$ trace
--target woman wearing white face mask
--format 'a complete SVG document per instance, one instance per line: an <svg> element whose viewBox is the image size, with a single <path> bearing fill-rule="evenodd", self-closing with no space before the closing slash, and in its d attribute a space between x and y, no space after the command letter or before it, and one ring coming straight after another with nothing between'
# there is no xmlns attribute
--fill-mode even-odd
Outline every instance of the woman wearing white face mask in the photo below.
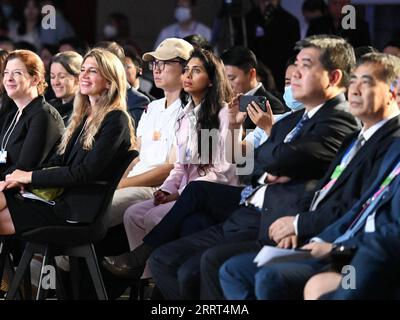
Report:
<svg viewBox="0 0 400 320"><path fill-rule="evenodd" d="M211 32L210 28L199 22L195 18L193 13L196 6L196 0L177 0L174 13L174 16L177 22L162 29L155 43L156 48L164 39L169 38L183 38L190 35L197 34L201 35L209 41L211 40Z"/></svg>

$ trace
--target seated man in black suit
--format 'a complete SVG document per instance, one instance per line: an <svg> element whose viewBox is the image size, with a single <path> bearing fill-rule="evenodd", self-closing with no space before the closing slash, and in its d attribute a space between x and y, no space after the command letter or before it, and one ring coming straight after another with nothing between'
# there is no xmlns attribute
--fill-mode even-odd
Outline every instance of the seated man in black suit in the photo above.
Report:
<svg viewBox="0 0 400 320"><path fill-rule="evenodd" d="M221 220L231 217L225 225L231 230L223 230L221 225L169 244L155 252L150 262L154 276L164 295L168 298L192 297L181 293L181 287L191 282L182 280L178 285L177 275L182 264L190 259L194 255L200 257L202 252L224 241L230 243L239 241L256 239L260 222L260 216L275 211L283 205L284 212L298 212L299 208L305 209L309 202L304 200L303 194L315 187L315 180L322 177L336 153L345 136L356 129L356 121L347 111L347 104L343 94L350 70L355 61L353 49L343 39L317 37L304 42L319 48L313 57L305 57L299 69L297 91L299 95L294 97L305 104L306 110L297 111L276 123L272 129L270 139L257 149L255 156L255 170L248 179L256 183L266 170L270 173L269 177L259 182L283 182L269 185L266 192L264 187L255 195L261 199L261 204L247 201L239 205L240 190L229 193L223 186L201 183L211 196L205 200L210 208L214 202L217 207L223 198L230 210L223 212ZM124 264L108 261L109 269L116 274L131 277L140 272L138 265L143 264L151 250L145 247L156 247L176 238L179 226L185 215L185 206L179 211L172 210L165 218L144 240L145 244L129 254ZM189 210L202 202L202 194L193 192L196 188L188 187L181 197L190 205ZM199 259L195 259L189 270L193 267L199 270ZM178 250L169 251L176 245ZM307 62L309 67L302 66Z"/></svg>
<svg viewBox="0 0 400 320"><path fill-rule="evenodd" d="M376 258L375 263L385 258L380 245L374 242L381 237L389 239L399 236L399 213L400 181L399 177L400 169L400 139L394 142L383 161L376 181L357 203L340 219L326 229L302 249L311 250L311 259L307 259L281 263L267 264L257 269L255 264L250 260L256 255L252 252L246 256L238 256L227 261L220 270L220 278L224 293L228 299L241 298L252 298L272 300L277 299L302 299L304 286L309 279L319 273L336 268L342 272L346 270L337 265L332 265L332 253L349 249L355 250L369 245ZM380 266L361 263L361 261L368 262L368 257L360 251L351 259L350 253L348 257L350 262L345 262L342 266L348 265L354 267L352 274L356 276L356 290L358 282L357 278L372 280L376 275L370 272L374 269L378 270ZM237 264L238 259L242 260L246 258L240 269L246 272L238 274L238 269L232 265ZM245 281L247 290L243 290L242 281ZM351 291L352 284L345 283L350 286L346 291ZM255 296L252 290L256 286ZM372 286L377 284L374 280ZM342 299L346 296L340 295ZM391 277L387 276L386 281Z"/></svg>
<svg viewBox="0 0 400 320"><path fill-rule="evenodd" d="M370 186L376 177L382 160L389 146L400 134L400 123L399 110L396 103L384 104L382 99L373 102L368 96L371 88L366 88L367 80L382 77L381 82L390 88L399 66L399 59L390 56L379 54L372 54L363 57L358 63L356 73L351 75L351 83L363 78L364 83L356 86L351 84L349 92L350 112L363 122L363 129L350 135L346 138L327 172L318 184L313 202L306 211L297 211L287 212L279 210L263 217L258 242L243 243L243 252L261 249L263 242L285 248L291 248L319 233L349 210L352 206ZM222 245L209 250L202 256L201 275L204 296L211 298L223 298L218 279L218 271L223 262L229 258L242 252L237 243L236 246Z"/></svg>
<svg viewBox="0 0 400 320"><path fill-rule="evenodd" d="M288 110L280 100L271 93L265 89L262 83L257 81L257 59L254 53L247 48L238 46L226 50L221 54L221 58L225 66L225 71L232 88L236 95L242 94L247 95L265 96L269 102L273 114L281 114ZM253 123L249 116L247 117L243 125L243 129L254 129L257 124Z"/></svg>
<svg viewBox="0 0 400 320"><path fill-rule="evenodd" d="M298 232L303 227L308 239L317 234L335 218L331 213L344 203L350 205L345 212L352 212L353 218L345 218L349 213L342 217L333 225L337 227L337 233L333 240L340 239L334 243L341 243L349 239L339 238L340 234L347 230L343 221L351 222L359 211L360 205L356 205L358 199L369 198L376 192L377 186L370 191L372 185L380 184L392 169L400 156L400 152L396 148L399 144L399 112L395 99L396 89L392 86L400 69L400 60L396 57L383 54L372 53L362 57L352 75L349 90L350 110L363 121L364 125L362 130L353 144L363 137L367 139L360 152L355 155L344 171L340 172L340 167L352 152L344 152L339 157L343 161L336 161L337 166L329 171L333 174L321 192L317 194L314 202L317 206L316 210L306 213L300 213L298 217L304 215L305 220L301 223L297 223ZM225 295L228 299L267 298L292 298L297 297L299 288L294 285L293 290L285 289L275 295L271 294L273 286L275 290L279 291L277 286L267 284L273 274L283 283L294 274L285 265L282 269L282 273L276 274L276 269L270 270L268 266L258 269L253 262L254 252L229 259L220 270L221 280ZM278 246L287 247L296 246L296 237L292 236L281 241ZM347 192L352 193L351 187L359 189L356 185L357 181L364 185L360 190L358 197L348 196ZM272 224L269 231L271 236L276 238L280 226ZM352 177L347 179L348 183L344 186L340 186L349 170L352 171ZM374 229L372 219L367 225L366 233ZM323 203L327 197L335 200L336 204L329 204L330 199ZM286 227L294 228L292 217ZM246 270L246 276L240 275L241 270ZM339 188L346 192L337 192L334 188ZM372 166L364 156L371 158ZM248 289L242 289L245 282ZM388 152L388 142L392 143ZM310 244L311 249L318 245ZM303 276L300 271L296 276ZM360 204L365 204L365 199ZM322 236L323 240L329 239ZM368 206L362 209L367 210ZM322 203L319 207L318 202ZM330 227L325 230L333 229Z"/></svg>

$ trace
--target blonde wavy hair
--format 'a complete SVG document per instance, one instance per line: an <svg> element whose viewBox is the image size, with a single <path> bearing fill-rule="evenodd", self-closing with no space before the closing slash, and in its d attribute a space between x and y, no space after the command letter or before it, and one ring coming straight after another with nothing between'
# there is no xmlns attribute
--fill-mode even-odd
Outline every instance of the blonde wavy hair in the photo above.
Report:
<svg viewBox="0 0 400 320"><path fill-rule="evenodd" d="M128 119L131 143L131 149L133 149L135 142L135 133L132 119L127 111L127 104L126 100L127 88L127 82L125 70L121 61L112 53L103 49L98 48L94 48L84 56L83 63L90 57L94 58L97 62L99 74L106 79L110 86L110 89L104 91L97 103L98 106L97 111L83 133L82 138L83 148L87 150L91 149L93 145L94 139L106 115L113 110L120 110L124 112ZM79 91L76 96L74 102L73 112L68 125L60 143L58 150L60 154L64 153L67 145L76 129L80 126L85 116L89 115L90 109L90 104L89 97L80 93Z"/></svg>

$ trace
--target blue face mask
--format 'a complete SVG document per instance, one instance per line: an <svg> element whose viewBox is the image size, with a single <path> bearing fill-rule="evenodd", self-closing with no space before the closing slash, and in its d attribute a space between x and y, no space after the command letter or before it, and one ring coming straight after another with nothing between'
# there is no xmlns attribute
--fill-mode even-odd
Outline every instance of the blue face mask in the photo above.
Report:
<svg viewBox="0 0 400 320"><path fill-rule="evenodd" d="M303 104L300 102L294 99L292 91L290 84L289 86L286 86L285 89L284 96L283 96L285 103L292 111L296 111L301 109L304 108Z"/></svg>

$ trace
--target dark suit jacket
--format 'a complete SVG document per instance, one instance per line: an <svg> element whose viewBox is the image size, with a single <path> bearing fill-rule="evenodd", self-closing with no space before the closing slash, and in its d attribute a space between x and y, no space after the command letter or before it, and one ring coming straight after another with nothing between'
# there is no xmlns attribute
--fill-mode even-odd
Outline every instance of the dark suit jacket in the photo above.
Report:
<svg viewBox="0 0 400 320"><path fill-rule="evenodd" d="M67 126L68 122L73 110L73 104L74 100L64 103L63 104L62 99L57 98L52 100L48 102L59 112L64 122L64 125Z"/></svg>
<svg viewBox="0 0 400 320"><path fill-rule="evenodd" d="M128 111L134 120L135 125L135 129L136 128L139 122L143 112L150 102L150 100L148 97L134 89L133 87L129 87L127 91L127 101Z"/></svg>
<svg viewBox="0 0 400 320"><path fill-rule="evenodd" d="M24 109L21 116L10 137L8 144L6 148L7 152L7 164L0 164L0 173L2 180L6 174L10 173L16 169L31 170L39 165L48 158L49 154L53 151L56 144L59 140L64 130L64 125L60 115L53 107L46 102L41 95L29 103ZM0 135L0 141L2 141L4 136L12 121L17 111L16 107L15 109L7 113Z"/></svg>
<svg viewBox="0 0 400 320"><path fill-rule="evenodd" d="M266 172L279 176L287 176L293 179L317 179L322 178L336 154L345 137L352 132L357 129L358 125L355 119L348 111L348 104L344 96L340 94L325 103L321 108L309 121L305 123L298 137L289 143L284 143L284 140L287 135L296 125L304 114L305 110L300 110L291 114L274 124L269 139L255 150L255 164L252 179L253 183L257 183L258 178Z"/></svg>
<svg viewBox="0 0 400 320"><path fill-rule="evenodd" d="M32 180L32 184L34 188L51 187L64 187L65 191L57 201L54 210L60 213L60 216L69 216L69 220L87 223L93 222L101 204L98 200L103 197L106 190L105 185L93 184L96 181L110 181L114 172L121 164L124 161L127 151L130 147L130 137L128 123L129 119L120 111L112 111L105 118L98 132L95 137L95 141L91 150L84 150L79 142L75 142L82 128L83 124L76 130L67 147L64 154L54 156L46 167L60 166L52 169L33 171Z"/></svg>
<svg viewBox="0 0 400 320"><path fill-rule="evenodd" d="M279 5L268 17L263 16L258 7L254 6L252 10L246 15L246 22L248 42L248 47L256 54L257 58L266 64L271 70L278 88L284 88L284 82L285 66L289 58L294 55L294 48L295 44L300 38L300 29L298 20ZM259 32L263 30L262 34Z"/></svg>
<svg viewBox="0 0 400 320"><path fill-rule="evenodd" d="M299 214L298 225L298 235L300 239L306 239L315 235L323 231L327 226L335 221L351 208L352 206L374 182L378 173L381 163L389 147L400 135L400 115L389 121L377 131L365 144L355 156L325 197L313 212L306 211ZM330 181L330 177L335 169L340 163L346 151L358 136L359 131L347 137L332 164L324 177L319 183L317 190L321 189L324 186Z"/></svg>
<svg viewBox="0 0 400 320"><path fill-rule="evenodd" d="M342 244L346 245L359 245L364 241L379 234L386 237L391 236L400 236L400 204L399 200L400 196L400 181L399 176L390 185L389 192L377 207L375 219L375 232L365 233L363 228L353 237ZM388 176L400 159L400 139L396 139L390 147L381 164L377 177L374 182L368 190L364 192L360 200L345 214L333 224L328 227L316 237L318 237L327 242L334 242L338 237L344 233L358 215L364 204L378 189L384 179Z"/></svg>
<svg viewBox="0 0 400 320"><path fill-rule="evenodd" d="M259 96L265 96L269 102L270 103L273 114L281 114L287 111L289 111L278 98L273 95L273 94L266 90L264 86L262 85L255 93L254 95ZM247 117L243 124L243 128L246 129L252 129L256 128L256 126L249 117Z"/></svg>
<svg viewBox="0 0 400 320"><path fill-rule="evenodd" d="M343 94L338 96L326 102L321 108L303 127L298 138L288 143L283 142L286 136L296 125L303 115L304 110L297 111L276 123L272 129L270 138L255 151L255 164L254 173L250 178L255 185L259 177L266 172L280 176L288 176L292 180L286 183L269 185L265 193L263 210L261 214L254 209L254 217L250 217L250 213L241 214L239 209L229 218L224 227L225 231L229 229L233 231L240 229L244 226L259 230L261 239L267 239L267 227L276 219L274 215L284 212L298 212L309 208L310 199L304 199L304 194L313 191L318 181L324 175L346 135L357 129L357 123L354 117L346 111L348 105Z"/></svg>

